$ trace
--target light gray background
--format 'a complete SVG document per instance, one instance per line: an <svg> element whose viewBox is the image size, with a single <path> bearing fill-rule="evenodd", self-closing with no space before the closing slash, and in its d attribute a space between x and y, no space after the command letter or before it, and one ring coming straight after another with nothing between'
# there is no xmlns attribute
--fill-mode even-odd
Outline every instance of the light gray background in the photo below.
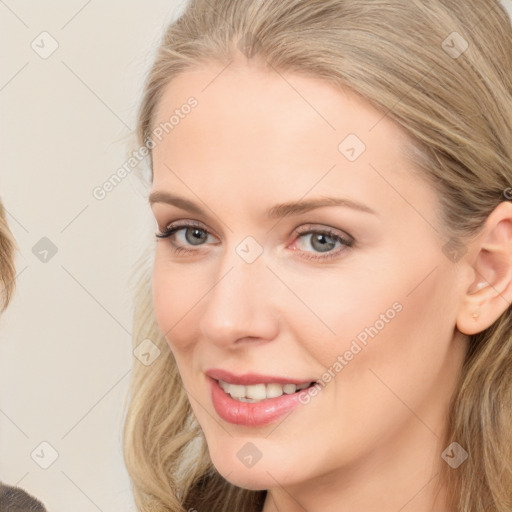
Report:
<svg viewBox="0 0 512 512"><path fill-rule="evenodd" d="M180 1L160 0L150 2L118 0L28 1L6 0L0 2L0 194L9 213L8 219L19 245L17 292L11 307L0 320L0 481L22 486L45 502L50 512L133 511L130 486L121 455L122 414L132 363L141 364L131 356L131 303L130 278L132 266L146 244L151 243L155 226L144 198L145 189L133 172L100 202L91 193L127 161L129 151L137 148L133 136L135 111L140 99L142 83L159 40ZM59 251L43 263L31 249L43 237L49 238ZM51 48L50 41L38 35L45 30L58 42L58 50L43 60L30 46L34 39L42 52ZM46 440L59 454L49 469L42 469L30 456L36 447L36 461L50 460L51 451L39 444Z"/></svg>
<svg viewBox="0 0 512 512"><path fill-rule="evenodd" d="M20 248L16 298L0 321L0 480L23 487L45 501L50 512L129 512L135 510L121 452L121 433L124 405L132 364L139 364L131 354L131 276L133 263L152 238L154 226L144 195L146 190L133 172L100 202L91 194L126 162L130 150L136 149L132 131L142 83L165 25L179 12L183 0L124 0L60 0L44 1L0 0L0 194L9 213L9 221ZM39 34L46 31L58 42L58 49L45 60L31 47L32 41L42 55L51 48L51 40ZM43 262L46 248L35 245L45 236L57 247L57 253ZM39 465L51 462L52 450L41 442L49 443L59 456L46 470ZM512 13L512 0L506 2Z"/></svg>

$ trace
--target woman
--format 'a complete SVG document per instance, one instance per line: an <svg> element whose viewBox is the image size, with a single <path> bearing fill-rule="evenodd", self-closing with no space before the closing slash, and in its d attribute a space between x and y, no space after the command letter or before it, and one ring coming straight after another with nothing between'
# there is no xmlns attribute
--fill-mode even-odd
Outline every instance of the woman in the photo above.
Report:
<svg viewBox="0 0 512 512"><path fill-rule="evenodd" d="M0 200L0 287L1 291L0 306L0 312L5 310L10 301L15 288L15 279L16 275L14 257L16 245L14 239L7 223L5 212L2 202ZM3 512L45 512L46 510L41 502L28 494L22 489L4 484L0 481L0 510Z"/></svg>
<svg viewBox="0 0 512 512"><path fill-rule="evenodd" d="M152 182L149 200L158 228L152 269L142 269L137 305L135 346L147 355L134 369L123 449L140 511L328 511L503 512L512 510L512 312L512 30L504 9L493 0L278 0L191 0L182 16L168 28L149 76L139 115L139 139L150 158Z"/></svg>

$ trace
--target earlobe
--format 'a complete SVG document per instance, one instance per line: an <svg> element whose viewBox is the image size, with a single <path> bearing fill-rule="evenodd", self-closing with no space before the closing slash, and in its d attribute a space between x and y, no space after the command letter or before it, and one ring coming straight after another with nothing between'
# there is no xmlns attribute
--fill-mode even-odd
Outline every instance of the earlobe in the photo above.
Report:
<svg viewBox="0 0 512 512"><path fill-rule="evenodd" d="M474 273L474 278L467 290L457 316L457 329L464 334L469 335L479 333L491 326L510 306L512 302L512 203L506 201L499 204L489 216L480 234L472 243L468 255L474 255L472 266Z"/></svg>

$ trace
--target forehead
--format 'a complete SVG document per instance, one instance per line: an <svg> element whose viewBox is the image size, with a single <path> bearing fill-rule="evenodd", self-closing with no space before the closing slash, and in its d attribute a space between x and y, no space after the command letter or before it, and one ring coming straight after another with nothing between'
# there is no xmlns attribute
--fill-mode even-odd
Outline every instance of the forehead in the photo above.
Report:
<svg viewBox="0 0 512 512"><path fill-rule="evenodd" d="M308 149L315 149L316 154L338 155L340 143L350 135L354 135L370 149L385 136L387 140L387 153L398 153L405 140L405 133L395 124L361 97L347 88L337 87L321 79L281 72L255 64L250 65L237 62L226 66L210 63L186 71L177 76L165 87L153 119L153 127L164 127L174 115L172 127L167 127L169 144L181 145L188 137L195 136L195 144L204 146L213 141L217 142L236 143L236 148L253 150L256 145L265 145L267 151L276 148L296 150L298 145L305 145L303 153ZM192 110L186 106L192 97L198 103ZM156 152L166 144L159 144Z"/></svg>
<svg viewBox="0 0 512 512"><path fill-rule="evenodd" d="M356 93L321 80L290 73L283 73L257 66L236 63L226 66L210 64L187 70L172 80L166 87L155 113L152 130L164 127L153 151L154 171L154 188L174 188L190 195L190 190L202 192L206 184L211 193L227 196L226 187L243 202L249 192L263 194L276 202L281 202L285 190L288 199L297 199L307 193L325 194L335 189L361 198L379 194L379 203L391 206L397 199L397 189L410 196L413 177L403 151L408 139L403 130ZM424 189L426 184L414 183L417 188ZM192 97L195 106L188 109Z"/></svg>

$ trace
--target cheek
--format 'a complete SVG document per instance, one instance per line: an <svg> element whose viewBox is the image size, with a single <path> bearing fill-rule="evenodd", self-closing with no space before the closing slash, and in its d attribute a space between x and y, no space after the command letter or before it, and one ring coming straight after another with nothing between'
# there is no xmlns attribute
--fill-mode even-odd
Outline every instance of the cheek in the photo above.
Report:
<svg viewBox="0 0 512 512"><path fill-rule="evenodd" d="M155 260L155 264L153 274L152 290L154 311L156 320L161 331L166 334L173 325L173 319L175 315L176 293L174 285L163 270L163 266Z"/></svg>
<svg viewBox="0 0 512 512"><path fill-rule="evenodd" d="M443 379L451 379L449 374L452 356L455 310L455 302L449 291L449 277L438 270L415 288L408 279L396 284L394 290L382 289L381 296L362 306L363 312L354 309L349 328L349 336L343 340L344 349L349 349L343 354L346 362L337 379L337 400L341 400L363 424L370 424L378 416L381 429L389 429L410 417L410 412L404 403L416 411L421 404L432 399L438 386L442 387ZM401 305L391 313L386 309L394 303ZM417 283L421 282L421 271L418 275ZM365 342L360 342L362 334Z"/></svg>
<svg viewBox="0 0 512 512"><path fill-rule="evenodd" d="M342 263L336 268L294 272L284 267L276 270L293 291L293 296L288 289L282 296L279 306L282 310L283 326L293 330L293 337L317 361L327 369L336 362L337 358L352 348L353 352L346 355L354 360L354 352L359 351L358 359L361 359L362 351L352 343L356 339L362 348L369 343L376 331L381 338L391 323L400 322L399 316L403 316L404 290L410 291L408 275L402 275L399 280L388 270L389 266L380 262L356 254Z"/></svg>
<svg viewBox="0 0 512 512"><path fill-rule="evenodd" d="M170 263L163 254L164 251L157 249L153 271L153 280L152 284L153 304L156 320L160 329L165 336L171 348L185 348L187 344L186 331L187 325L194 312L194 307L207 290L187 267Z"/></svg>
<svg viewBox="0 0 512 512"><path fill-rule="evenodd" d="M294 314L294 333L308 352L330 372L324 374L325 379L338 380L364 386L369 396L376 387L383 386L369 369L382 369L389 382L394 382L407 393L411 383L430 385L445 363L453 336L456 314L456 276L450 267L432 253L414 258L415 265L402 261L405 253L411 262L410 252L379 258L343 272L343 279L334 275L295 282L294 290L299 296L306 297L309 308L317 315L316 319L310 314Z"/></svg>

